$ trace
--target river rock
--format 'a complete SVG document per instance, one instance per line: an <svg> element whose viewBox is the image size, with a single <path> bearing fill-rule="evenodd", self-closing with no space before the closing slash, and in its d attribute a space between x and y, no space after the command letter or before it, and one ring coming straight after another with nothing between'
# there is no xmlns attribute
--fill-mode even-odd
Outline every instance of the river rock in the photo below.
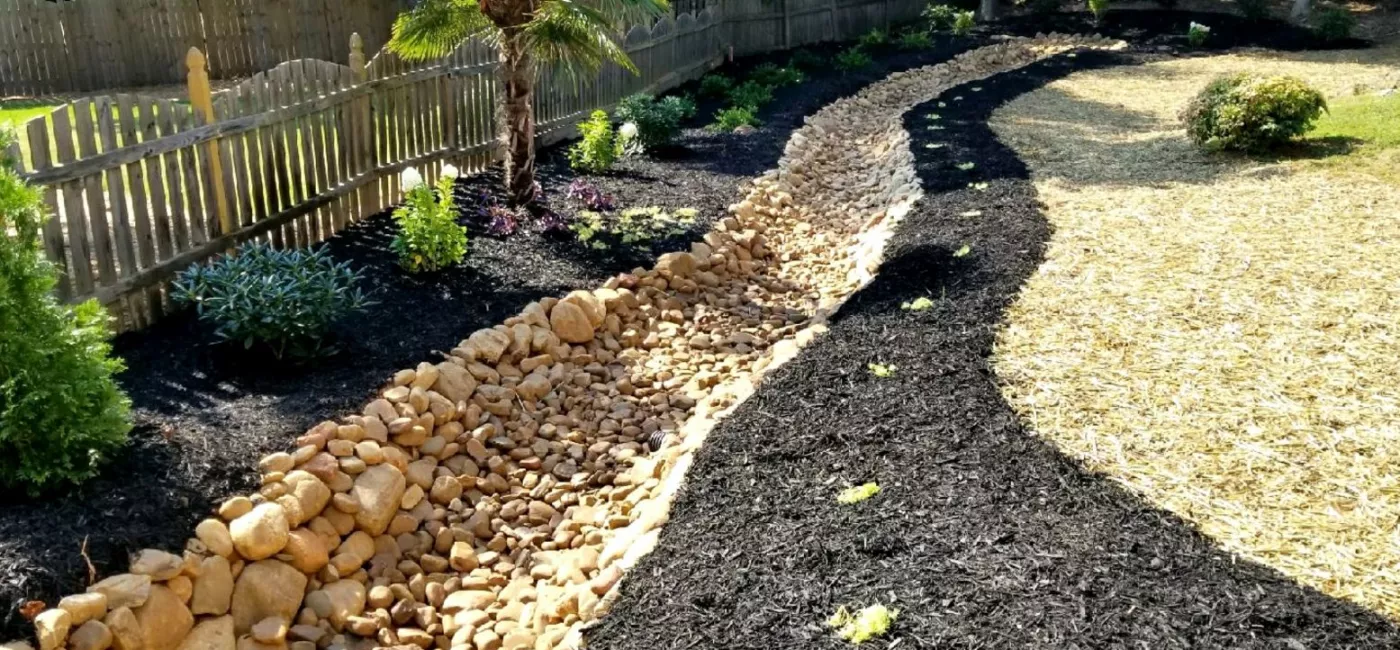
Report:
<svg viewBox="0 0 1400 650"><path fill-rule="evenodd" d="M205 619L193 628L190 633L179 646L178 650L234 650L236 643L233 618L226 615L215 618Z"/></svg>
<svg viewBox="0 0 1400 650"><path fill-rule="evenodd" d="M255 561L270 557L281 551L288 541L289 523L282 505L274 503L262 503L229 524L230 532L235 548L244 559Z"/></svg>
<svg viewBox="0 0 1400 650"><path fill-rule="evenodd" d="M200 614L224 615L229 611L234 584L230 563L227 558L220 556L211 556L201 562L199 575L195 579L190 604L191 613Z"/></svg>
<svg viewBox="0 0 1400 650"><path fill-rule="evenodd" d="M174 592L162 585L152 585L149 597L141 607L133 610L145 641L145 650L174 650L178 647L193 626L193 617L190 611Z"/></svg>
<svg viewBox="0 0 1400 650"><path fill-rule="evenodd" d="M234 620L235 630L238 634L246 633L257 622L270 616L278 616L292 621L301 605L308 578L289 564L276 560L263 560L248 564L237 579L231 601L231 612Z"/></svg>
<svg viewBox="0 0 1400 650"><path fill-rule="evenodd" d="M572 302L559 302L551 309L550 318L552 331L562 340L571 343L585 343L592 340L595 330L583 308Z"/></svg>
<svg viewBox="0 0 1400 650"><path fill-rule="evenodd" d="M405 477L395 466L386 463L370 467L356 478L351 494L356 498L360 505L360 511L354 514L356 524L361 530L376 536L384 533L389 524L397 513L406 485Z"/></svg>

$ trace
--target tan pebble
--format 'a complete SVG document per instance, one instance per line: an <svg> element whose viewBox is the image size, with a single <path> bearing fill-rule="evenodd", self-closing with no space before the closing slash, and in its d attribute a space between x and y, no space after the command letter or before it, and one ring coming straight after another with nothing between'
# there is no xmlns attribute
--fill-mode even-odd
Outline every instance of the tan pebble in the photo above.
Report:
<svg viewBox="0 0 1400 650"><path fill-rule="evenodd" d="M251 500L246 497L238 496L229 499L222 503L219 509L219 515L226 521L230 521L245 514L253 509L253 504Z"/></svg>

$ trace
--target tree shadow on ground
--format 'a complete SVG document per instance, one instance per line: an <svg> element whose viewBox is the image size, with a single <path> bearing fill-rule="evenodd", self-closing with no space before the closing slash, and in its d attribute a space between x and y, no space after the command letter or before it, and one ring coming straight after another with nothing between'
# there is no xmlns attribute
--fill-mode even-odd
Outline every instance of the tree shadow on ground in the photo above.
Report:
<svg viewBox="0 0 1400 650"><path fill-rule="evenodd" d="M1041 261L1051 231L1024 166L985 124L1000 103L1080 68L1121 63L1122 58L1081 56L1073 65L1060 58L984 82L986 92L944 112L963 126L940 138L946 147L925 149L916 110L906 120L927 194L895 231L882 272L832 319L830 332L765 380L757 392L709 435L654 551L623 582L621 598L588 637L590 647L617 650L665 648L832 649L849 647L823 623L839 607L880 603L900 610L893 629L875 648L1048 648L1259 649L1395 647L1400 630L1375 613L1300 585L1276 572L1226 553L1177 516L1153 507L1104 476L1094 475L1026 428L1001 395L989 360L1004 311ZM833 499L842 487L871 481L881 485L877 497L853 507ZM985 186L969 187L965 178L949 180L949 161L978 159ZM874 361L896 367L892 377L874 377L865 367ZM934 301L926 311L905 310L901 305L923 294Z"/></svg>

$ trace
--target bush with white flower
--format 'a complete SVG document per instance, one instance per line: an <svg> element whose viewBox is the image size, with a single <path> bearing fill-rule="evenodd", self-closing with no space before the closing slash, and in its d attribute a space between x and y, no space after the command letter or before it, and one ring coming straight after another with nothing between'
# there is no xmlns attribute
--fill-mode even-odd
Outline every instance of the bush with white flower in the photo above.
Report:
<svg viewBox="0 0 1400 650"><path fill-rule="evenodd" d="M391 249L397 254L401 266L411 272L433 271L460 263L467 253L467 229L457 223L453 192L453 187L460 173L456 166L445 165L436 183L430 187L417 169L410 167L401 174L401 185L405 195L405 203L393 212L393 216L399 226L399 232L391 243Z"/></svg>
<svg viewBox="0 0 1400 650"><path fill-rule="evenodd" d="M1193 47L1200 47L1208 40L1211 30L1208 26L1193 21L1190 23L1187 34L1187 41Z"/></svg>
<svg viewBox="0 0 1400 650"><path fill-rule="evenodd" d="M669 144L680 134L682 123L696 114L695 103L686 97L670 96L658 100L650 95L642 93L626 97L619 103L613 117L623 124L618 131L618 149L620 153L633 154L656 150Z"/></svg>

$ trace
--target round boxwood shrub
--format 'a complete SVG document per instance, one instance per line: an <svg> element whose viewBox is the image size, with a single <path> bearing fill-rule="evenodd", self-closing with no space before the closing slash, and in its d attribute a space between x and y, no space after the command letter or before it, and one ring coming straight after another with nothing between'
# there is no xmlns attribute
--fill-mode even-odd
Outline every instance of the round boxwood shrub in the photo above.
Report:
<svg viewBox="0 0 1400 650"><path fill-rule="evenodd" d="M93 300L73 308L60 304L52 294L56 275L42 253L40 234L44 219L38 191L22 182L8 160L0 160L0 490L23 489L32 494L65 484L80 482L96 474L102 461L125 442L130 426L128 401L112 379L122 368L121 361L110 356L107 312ZM0 153L12 142L9 131L0 127Z"/></svg>
<svg viewBox="0 0 1400 650"><path fill-rule="evenodd" d="M1209 83L1187 106L1181 114L1189 135L1195 142L1208 150L1264 151L1289 141L1313 128L1315 120L1326 110L1326 102L1322 94L1297 78L1284 76L1262 78L1245 72L1221 77Z"/></svg>

